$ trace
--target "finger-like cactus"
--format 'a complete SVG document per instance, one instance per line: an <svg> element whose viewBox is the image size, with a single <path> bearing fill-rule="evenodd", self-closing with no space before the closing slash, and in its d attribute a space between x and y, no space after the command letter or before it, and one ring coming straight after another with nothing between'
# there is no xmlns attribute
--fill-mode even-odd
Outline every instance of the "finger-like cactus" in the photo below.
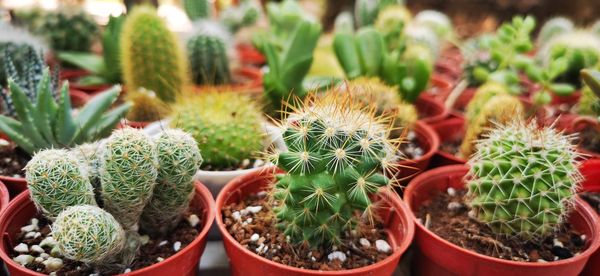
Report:
<svg viewBox="0 0 600 276"><path fill-rule="evenodd" d="M90 205L96 205L92 186L85 172L78 160L70 155L67 150L52 149L39 152L28 163L25 168L26 172L26 178L31 198L39 210L48 218L53 219L61 213L66 207L85 204Z"/></svg>
<svg viewBox="0 0 600 276"><path fill-rule="evenodd" d="M231 76L228 61L226 46L223 40L216 36L204 35L197 35L188 40L187 45L187 49L189 60L191 64L192 79L196 84L203 85L212 85L227 84L231 82Z"/></svg>
<svg viewBox="0 0 600 276"><path fill-rule="evenodd" d="M51 227L53 236L57 243L59 253L66 258L91 264L101 265L109 262L123 249L126 239L124 230L111 214L98 207L89 205L79 205L70 207L60 213Z"/></svg>
<svg viewBox="0 0 600 276"><path fill-rule="evenodd" d="M116 218L126 230L134 228L137 224L144 207L151 198L158 174L158 161L154 143L149 136L142 131L130 128L117 130L105 141L101 154L100 173L102 189L101 193L104 201L104 208Z"/></svg>
<svg viewBox="0 0 600 276"><path fill-rule="evenodd" d="M188 207L190 200L194 193L194 185L193 178L202 163L202 158L196 142L191 135L180 130L174 129L169 129L162 132L156 141L156 148L158 155L159 166L157 182L151 199L144 209L140 222L140 227L148 233L154 233L163 234L167 233L177 225L183 213Z"/></svg>
<svg viewBox="0 0 600 276"><path fill-rule="evenodd" d="M353 229L360 222L372 222L375 205L369 198L382 187L388 187L394 183L387 175L399 158L396 154L396 142L388 139L389 129L385 124L386 118L376 116L368 107L356 102L343 93L330 93L323 97L308 98L302 107L298 108L286 118L282 125L284 141L289 151L285 152L276 152L271 155L273 162L286 173L277 175L272 194L279 204L274 210L281 229L296 243L308 242L312 246L331 245L340 244L342 233ZM355 215L358 210L366 221L359 221Z"/></svg>
<svg viewBox="0 0 600 276"><path fill-rule="evenodd" d="M170 106L158 98L154 92L144 88L140 88L134 91L129 91L126 95L127 100L133 104L130 110L127 114L127 119L132 121L143 122L154 122L165 118L170 112Z"/></svg>
<svg viewBox="0 0 600 276"><path fill-rule="evenodd" d="M54 51L70 51L85 52L89 51L99 30L99 29L92 17L81 10L74 11L65 9L66 10L60 10L46 14L40 27L36 32L46 38Z"/></svg>
<svg viewBox="0 0 600 276"><path fill-rule="evenodd" d="M503 126L499 126L478 142L476 154L469 160L470 168L468 175L468 202L475 217L480 221L490 226L492 230L498 234L530 239L553 233L564 221L572 207L578 185L583 180L578 168L578 153L570 138L551 128L541 128L534 122L526 123L521 120L517 120Z"/></svg>

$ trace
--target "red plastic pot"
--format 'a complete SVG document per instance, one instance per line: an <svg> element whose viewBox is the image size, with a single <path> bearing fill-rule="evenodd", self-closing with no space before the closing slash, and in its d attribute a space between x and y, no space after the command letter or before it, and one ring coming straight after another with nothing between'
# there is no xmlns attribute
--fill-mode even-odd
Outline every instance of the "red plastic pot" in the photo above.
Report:
<svg viewBox="0 0 600 276"><path fill-rule="evenodd" d="M574 207L574 211L569 217L569 221L578 231L587 236L588 247L580 254L569 259L545 263L534 263L510 261L482 255L460 247L442 239L419 223L416 223L416 233L415 240L419 251L412 266L418 271L417 275L476 275L497 276L516 275L539 276L556 275L576 275L580 273L593 252L597 250L600 245L600 222L594 210L583 203L581 199L577 199ZM450 187L457 189L463 189L465 185L463 179L469 169L466 165L454 165L433 169L413 179L405 191L404 199L413 212L413 217L416 221L415 213L423 203L429 201L437 193L444 192Z"/></svg>
<svg viewBox="0 0 600 276"><path fill-rule="evenodd" d="M191 204L202 211L198 214L202 222L202 228L198 236L187 246L174 255L161 262L132 272L126 275L145 275L149 276L158 275L178 275L193 276L197 274L198 265L206 244L206 237L209 229L213 222L215 215L215 207L213 198L207 188L199 182L196 182L195 188L196 192ZM21 227L29 223L30 219L38 213L32 201L31 202L29 193L22 193L9 204L5 212L0 215L0 233L4 233L0 250L0 257L6 265L11 276L40 275L44 275L23 267L14 261L9 257L8 253L15 245L16 238L20 233Z"/></svg>
<svg viewBox="0 0 600 276"><path fill-rule="evenodd" d="M560 105L564 104L569 106L573 106L576 105L581 97L581 91L578 90L568 96L559 96L553 93L552 94L552 100L551 104L554 105Z"/></svg>
<svg viewBox="0 0 600 276"><path fill-rule="evenodd" d="M585 180L582 184L581 191L586 192L600 192L600 160L593 159L595 160L588 160L583 163L580 170L583 175ZM590 258L582 274L580 275L587 276L600 275L600 250L597 250Z"/></svg>
<svg viewBox="0 0 600 276"><path fill-rule="evenodd" d="M266 60L264 56L255 48L251 45L247 44L238 44L236 47L240 61L242 64L253 65L259 67L265 64Z"/></svg>
<svg viewBox="0 0 600 276"><path fill-rule="evenodd" d="M419 146L424 150L424 154L419 158L415 160L407 160L400 162L400 170L396 177L404 184L408 183L413 178L427 169L433 156L439 150L440 141L438 136L430 126L419 120L415 125L413 131L415 132Z"/></svg>
<svg viewBox="0 0 600 276"><path fill-rule="evenodd" d="M463 138L466 131L465 121L464 117L460 116L454 116L443 121L432 124L431 128L436 132L441 144L448 142L459 140L462 141ZM447 152L443 152L440 148L433 157L431 161L430 168L440 167L442 166L460 164L465 164L466 160L455 155Z"/></svg>
<svg viewBox="0 0 600 276"><path fill-rule="evenodd" d="M4 210L8 205L10 200L10 198L9 191L5 185L1 180L0 183L0 211Z"/></svg>
<svg viewBox="0 0 600 276"><path fill-rule="evenodd" d="M227 205L238 202L250 194L268 189L274 178L272 167L267 169L254 172L235 178L225 186L217 198L217 224L222 235L224 246L230 261L231 275L261 275L265 276L276 275L296 276L301 275L392 275L401 257L411 243L414 232L414 225L411 219L407 208L398 196L390 192L379 194L376 199L381 205L377 213L384 223L385 230L388 236L388 241L394 251L391 256L375 264L356 269L337 271L319 271L296 268L271 261L258 255L239 244L228 232L224 224L221 210Z"/></svg>
<svg viewBox="0 0 600 276"><path fill-rule="evenodd" d="M422 94L416 99L415 106L419 115L420 120L426 123L433 123L441 121L445 119L448 115L448 110L441 101L429 95Z"/></svg>
<svg viewBox="0 0 600 276"><path fill-rule="evenodd" d="M433 74L430 80L430 88L424 92L426 95L431 96L442 101L445 99L450 92L453 86L453 81L449 77L442 74Z"/></svg>

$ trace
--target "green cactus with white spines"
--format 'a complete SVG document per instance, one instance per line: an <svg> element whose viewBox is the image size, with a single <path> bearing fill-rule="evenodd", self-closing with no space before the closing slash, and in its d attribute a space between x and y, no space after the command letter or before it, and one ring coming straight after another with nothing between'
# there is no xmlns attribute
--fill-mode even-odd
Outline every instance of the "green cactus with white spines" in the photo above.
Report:
<svg viewBox="0 0 600 276"><path fill-rule="evenodd" d="M537 38L537 45L540 46L546 43L553 38L558 35L574 31L575 29L574 23L570 19L563 17L554 17L545 22L540 31Z"/></svg>
<svg viewBox="0 0 600 276"><path fill-rule="evenodd" d="M86 263L100 265L112 262L114 257L119 254L123 250L126 241L125 232L121 226L111 214L98 207L90 205L79 205L70 207L59 214L55 222L51 226L53 237L56 241L58 250L61 255L69 259Z"/></svg>
<svg viewBox="0 0 600 276"><path fill-rule="evenodd" d="M500 235L515 236L525 239L540 237L553 233L565 220L574 202L577 188L583 178L579 172L577 160L580 156L570 138L551 128L541 128L533 122L527 123L517 120L493 130L477 144L477 151L469 161L470 169L467 177L468 203L475 217L480 221L490 226L493 231Z"/></svg>
<svg viewBox="0 0 600 276"><path fill-rule="evenodd" d="M386 41L387 46L391 50L399 49L404 47L403 33L404 29L412 19L412 16L409 10L403 5L391 5L380 11L374 23L375 28L381 33Z"/></svg>
<svg viewBox="0 0 600 276"><path fill-rule="evenodd" d="M28 163L25 168L26 172L26 178L30 195L37 208L48 218L53 219L62 211L68 207L82 204L91 205L96 205L92 186L84 170L80 165L79 160L69 155L68 150L54 149L49 149L37 153Z"/></svg>
<svg viewBox="0 0 600 276"><path fill-rule="evenodd" d="M170 123L171 127L178 128L191 134L197 142L204 158L204 167L212 170L227 169L237 166L245 159L249 159L264 149L264 132L261 124L262 120L262 114L259 107L249 96L231 92L222 92L209 91L189 96L184 100L173 106L173 115Z"/></svg>
<svg viewBox="0 0 600 276"><path fill-rule="evenodd" d="M99 30L99 29L92 17L81 10L74 11L66 9L48 13L44 17L40 27L36 32L47 39L51 47L55 51L68 51L85 52L89 51Z"/></svg>
<svg viewBox="0 0 600 276"><path fill-rule="evenodd" d="M147 232L152 233L165 234L175 227L180 220L183 213L188 207L190 201L194 193L194 185L193 178L202 163L202 158L196 142L191 135L180 130L174 129L167 129L160 134L156 141L156 149L158 153L159 168L158 173L157 183L154 189L152 198L143 211L139 226Z"/></svg>
<svg viewBox="0 0 600 276"><path fill-rule="evenodd" d="M509 93L507 87L504 85L496 82L488 81L477 89L472 99L467 106L465 112L465 116L467 120L467 124L471 124L477 119L479 114L487 103L493 98L500 95L508 95Z"/></svg>
<svg viewBox="0 0 600 276"><path fill-rule="evenodd" d="M149 136L141 131L130 128L117 130L104 142L100 165L101 193L104 203L104 208L114 216L126 230L131 229L137 224L144 207L151 198L158 174L158 159L154 143Z"/></svg>
<svg viewBox="0 0 600 276"><path fill-rule="evenodd" d="M322 97L310 97L305 101L304 106L296 109L282 123L283 139L289 151L272 153L269 157L285 173L277 175L272 194L278 205L274 210L278 221L278 225L294 243L307 242L314 247L340 244L342 233L354 229L359 223L372 222L375 206L369 197L378 192L379 188L391 186L395 181L387 175L398 161L395 141L388 140L389 130L387 119L375 116L369 108L359 103L353 102L352 98L338 93L331 93ZM365 222L354 215L356 211L360 211Z"/></svg>
<svg viewBox="0 0 600 276"><path fill-rule="evenodd" d="M7 78L5 64L7 63L6 56L9 56L17 72L21 73L25 71L31 55L31 52L40 53L47 51L47 46L38 38L34 36L24 29L17 28L7 23L0 22L0 86L3 87L7 85Z"/></svg>
<svg viewBox="0 0 600 276"><path fill-rule="evenodd" d="M228 62L227 51L225 43L221 38L209 35L201 35L201 34L191 38L187 43L187 47L188 57L191 64L192 79L196 84L203 85L214 85L227 84L231 82L231 75Z"/></svg>
<svg viewBox="0 0 600 276"><path fill-rule="evenodd" d="M449 17L443 13L433 10L424 10L415 15L414 22L417 24L426 26L432 29L440 39L452 40L454 37L454 28L452 23Z"/></svg>
<svg viewBox="0 0 600 276"><path fill-rule="evenodd" d="M191 21L195 21L201 19L209 18L212 13L212 5L211 1L205 0L183 0L183 8L185 12L188 16Z"/></svg>

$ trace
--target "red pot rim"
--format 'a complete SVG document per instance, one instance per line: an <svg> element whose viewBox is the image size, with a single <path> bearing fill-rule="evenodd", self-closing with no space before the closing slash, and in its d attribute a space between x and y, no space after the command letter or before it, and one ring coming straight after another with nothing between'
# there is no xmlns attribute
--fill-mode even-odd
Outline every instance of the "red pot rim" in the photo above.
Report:
<svg viewBox="0 0 600 276"><path fill-rule="evenodd" d="M446 128L452 128L457 129L455 128L463 127L465 123L465 120L463 116L455 116L457 117L452 117L440 122L435 123L430 125L432 129L433 129L439 138L441 146L441 143L446 140L439 134L439 129ZM459 157L453 154L438 149L436 153L444 158L457 163L463 163L463 164L467 162L467 160ZM451 138L450 136L446 138ZM464 134L463 137L464 139Z"/></svg>
<svg viewBox="0 0 600 276"><path fill-rule="evenodd" d="M220 90L230 89L231 90L241 92L256 92L253 90L262 89L263 83L263 75L260 69L255 67L247 66L242 67L234 70L233 73L239 75L248 79L248 81L246 82L234 84L227 84L215 86L207 86L197 85L193 87L196 92L201 92L209 88L216 88Z"/></svg>
<svg viewBox="0 0 600 276"><path fill-rule="evenodd" d="M429 143L429 147L425 153L419 158L412 160L404 160L399 163L405 165L415 164L425 160L431 159L434 154L438 151L440 144L440 139L437 134L432 127L423 121L420 120L415 123L414 131L416 135L425 138Z"/></svg>
<svg viewBox="0 0 600 276"><path fill-rule="evenodd" d="M600 181L596 179L600 176L600 159L590 159L592 160L587 160L582 163L580 170L583 175L585 179L581 186L581 190L585 192L600 192ZM587 181L590 179L593 179L597 181L591 183Z"/></svg>
<svg viewBox="0 0 600 276"><path fill-rule="evenodd" d="M216 218L217 225L222 235L223 239L234 245L237 250L244 253L245 256L252 258L257 261L265 263L269 266L274 266L280 269L289 271L292 273L300 273L306 275L337 275L358 274L366 274L374 268L383 266L401 257L411 244L415 232L414 223L409 223L412 221L412 217L409 213L408 207L397 195L389 196L391 202L396 206L395 210L406 219L409 225L404 225L405 233L405 239L398 241L398 249L382 261L363 267L354 269L335 271L326 271L303 269L285 265L267 259L252 252L245 248L236 240L228 232L223 221L221 210L225 203L229 198L231 194L240 193L239 188L248 185L246 180L255 179L257 175L266 171L272 171L278 169L272 166L266 167L261 171L257 171L237 177L230 181L222 190L219 194L216 200L217 215ZM259 177L265 177L264 175Z"/></svg>
<svg viewBox="0 0 600 276"><path fill-rule="evenodd" d="M0 212L7 208L7 207L9 204L10 199L9 192L6 186L0 178Z"/></svg>
<svg viewBox="0 0 600 276"><path fill-rule="evenodd" d="M411 211L411 215L416 224L416 228L426 234L428 238L460 252L471 256L472 257L509 266L524 267L540 267L547 268L565 265L581 259L589 258L600 246L600 238L596 237L590 244L589 247L579 254L567 259L544 263L520 262L496 258L474 252L456 245L440 237L425 227L421 224L417 222L417 218L414 211L411 206L412 195L416 186L423 185L425 179L434 176L442 174L446 175L455 174L466 174L469 169L468 165L451 165L433 169L417 176L411 181L404 193L404 199L406 204ZM593 209L581 199L577 197L575 203L577 207L573 210L579 212L585 217L592 218L592 232L600 233L600 220Z"/></svg>
<svg viewBox="0 0 600 276"><path fill-rule="evenodd" d="M161 262L131 272L125 275L141 275L149 272L159 267L168 266L171 260L178 258L191 250L194 250L196 245L205 239L212 224L213 224L216 213L214 200L209 190L199 181L195 181L195 193L201 197L206 209L206 216L202 229L195 239L189 244L173 255ZM4 250L0 246L0 257L6 264L23 273L30 275L45 275L23 267L12 260ZM20 210L25 207L27 202L30 201L30 193L22 193L11 202L7 208ZM7 211L0 214L0 235L2 235L2 243L4 243L4 237L7 226L4 224L12 213Z"/></svg>
<svg viewBox="0 0 600 276"><path fill-rule="evenodd" d="M415 107L420 104L432 107L438 112L434 114L426 114L430 116L422 117L420 120L427 123L432 123L441 121L448 116L449 111L442 102L429 95L422 93L419 97L415 103ZM417 110L418 112L418 107Z"/></svg>

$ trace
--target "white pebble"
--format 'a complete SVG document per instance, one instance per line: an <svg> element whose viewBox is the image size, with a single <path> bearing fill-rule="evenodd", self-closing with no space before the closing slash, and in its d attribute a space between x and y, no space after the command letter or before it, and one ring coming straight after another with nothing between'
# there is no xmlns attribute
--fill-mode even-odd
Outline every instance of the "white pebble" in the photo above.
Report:
<svg viewBox="0 0 600 276"><path fill-rule="evenodd" d="M30 232L39 230L39 227L36 225L32 225L34 224L30 225L29 225L21 227L21 231L24 232Z"/></svg>
<svg viewBox="0 0 600 276"><path fill-rule="evenodd" d="M32 252L43 253L45 252L43 248L41 246L37 245L32 245L30 249Z"/></svg>
<svg viewBox="0 0 600 276"><path fill-rule="evenodd" d="M457 195L456 194L456 190L454 188L450 187L447 189L447 191L448 195L453 196Z"/></svg>
<svg viewBox="0 0 600 276"><path fill-rule="evenodd" d="M450 202L447 207L448 210L451 211L455 212L456 211L460 210L462 208L462 204L458 202Z"/></svg>
<svg viewBox="0 0 600 276"><path fill-rule="evenodd" d="M265 246L262 251L263 251L263 253L269 252L268 251L269 247L267 246Z"/></svg>
<svg viewBox="0 0 600 276"><path fill-rule="evenodd" d="M150 239L151 238L147 235L143 235L141 236L140 237L140 241L142 245L144 245L148 243Z"/></svg>
<svg viewBox="0 0 600 276"><path fill-rule="evenodd" d="M57 244L53 237L46 237L45 239L41 241L39 245L42 247L44 247L46 246L54 248Z"/></svg>
<svg viewBox="0 0 600 276"><path fill-rule="evenodd" d="M44 259L45 258L40 257L36 257L34 260L35 263L43 263Z"/></svg>
<svg viewBox="0 0 600 276"><path fill-rule="evenodd" d="M63 259L50 257L42 263L45 265L45 266L47 270L52 271L56 271L63 267L63 261L61 260Z"/></svg>
<svg viewBox="0 0 600 276"><path fill-rule="evenodd" d="M156 257L158 258L156 259L159 263L160 262L164 261L164 258L160 257Z"/></svg>
<svg viewBox="0 0 600 276"><path fill-rule="evenodd" d="M240 212L236 211L232 213L232 218L238 221L241 221L241 217Z"/></svg>
<svg viewBox="0 0 600 276"><path fill-rule="evenodd" d="M316 258L315 257L311 257L311 259L314 263L316 260Z"/></svg>
<svg viewBox="0 0 600 276"><path fill-rule="evenodd" d="M0 139L0 147L5 147L10 145L10 144L7 140L3 139Z"/></svg>
<svg viewBox="0 0 600 276"><path fill-rule="evenodd" d="M18 244L18 245L14 247L14 251L21 253L25 253L29 252L29 248L26 244L22 243Z"/></svg>
<svg viewBox="0 0 600 276"><path fill-rule="evenodd" d="M257 213L261 211L262 210L262 206L250 206L246 207L246 209L248 212L254 213Z"/></svg>
<svg viewBox="0 0 600 276"><path fill-rule="evenodd" d="M41 253L40 256L41 257L45 259L49 258L51 256L49 254L45 253Z"/></svg>
<svg viewBox="0 0 600 276"><path fill-rule="evenodd" d="M255 160L255 161L253 165L253 168L257 168L262 166L264 165L264 161L259 159Z"/></svg>
<svg viewBox="0 0 600 276"><path fill-rule="evenodd" d="M181 242L178 241L174 243L173 246L174 251L177 252L181 249Z"/></svg>
<svg viewBox="0 0 600 276"><path fill-rule="evenodd" d="M259 198L262 198L266 196L267 194L267 192L265 191L260 191L262 192L258 192L257 195Z"/></svg>
<svg viewBox="0 0 600 276"><path fill-rule="evenodd" d="M337 259L341 261L341 262L345 262L346 258L347 260L346 254L345 254L342 252L338 251L334 251L328 255L328 258L330 261L334 261L332 260Z"/></svg>
<svg viewBox="0 0 600 276"><path fill-rule="evenodd" d="M30 255L20 255L12 259L23 266L24 266L30 263L34 260L34 257Z"/></svg>
<svg viewBox="0 0 600 276"><path fill-rule="evenodd" d="M248 218L246 221L247 225L248 224L252 223L253 219L252 218Z"/></svg>
<svg viewBox="0 0 600 276"><path fill-rule="evenodd" d="M244 159L242 162L241 166L244 167L244 168L249 166L250 164L250 160L248 159Z"/></svg>
<svg viewBox="0 0 600 276"><path fill-rule="evenodd" d="M125 269L123 273L126 274L126 273L130 273L132 270L130 268L126 268L128 269Z"/></svg>
<svg viewBox="0 0 600 276"><path fill-rule="evenodd" d="M585 241L587 237L585 234L582 234L580 237L582 241Z"/></svg>
<svg viewBox="0 0 600 276"><path fill-rule="evenodd" d="M478 218L476 216L476 214L474 210L470 210L468 213L468 217L474 219Z"/></svg>
<svg viewBox="0 0 600 276"><path fill-rule="evenodd" d="M56 272L52 272L48 275L51 276L57 276L57 273ZM96 275L90 274L90 276L98 276L100 275Z"/></svg>
<svg viewBox="0 0 600 276"><path fill-rule="evenodd" d="M557 239L553 239L553 245L557 247L564 247L563 243Z"/></svg>
<svg viewBox="0 0 600 276"><path fill-rule="evenodd" d="M27 232L24 237L25 239L34 238L37 232L38 233L40 232L31 231L33 232Z"/></svg>
<svg viewBox="0 0 600 276"><path fill-rule="evenodd" d="M255 242L261 237L256 233L255 233L250 237L250 241Z"/></svg>
<svg viewBox="0 0 600 276"><path fill-rule="evenodd" d="M540 259L537 260L537 262L542 263L547 263L547 261L545 260L540 258Z"/></svg>
<svg viewBox="0 0 600 276"><path fill-rule="evenodd" d="M166 245L168 242L169 241L163 240L165 241L161 241L158 245L159 247L162 246Z"/></svg>
<svg viewBox="0 0 600 276"><path fill-rule="evenodd" d="M386 253L390 251L391 250L391 246L389 245L387 241L383 240L377 240L375 243L375 245L378 251L381 252Z"/></svg>
<svg viewBox="0 0 600 276"><path fill-rule="evenodd" d="M261 253L265 245L262 243L261 243L258 248L255 249L256 253Z"/></svg>
<svg viewBox="0 0 600 276"><path fill-rule="evenodd" d="M187 219L188 223L189 221L190 226L195 227L199 224L200 220L198 216L194 214L190 215Z"/></svg>
<svg viewBox="0 0 600 276"><path fill-rule="evenodd" d="M32 224L30 225L35 225L37 228L39 225L39 220L36 218L32 218L30 222Z"/></svg>
<svg viewBox="0 0 600 276"><path fill-rule="evenodd" d="M364 238L360 238L359 242L363 247L367 248L371 247L371 243L366 239Z"/></svg>
<svg viewBox="0 0 600 276"><path fill-rule="evenodd" d="M54 246L56 247L53 247L50 254L53 256L60 256L60 252L58 246Z"/></svg>

